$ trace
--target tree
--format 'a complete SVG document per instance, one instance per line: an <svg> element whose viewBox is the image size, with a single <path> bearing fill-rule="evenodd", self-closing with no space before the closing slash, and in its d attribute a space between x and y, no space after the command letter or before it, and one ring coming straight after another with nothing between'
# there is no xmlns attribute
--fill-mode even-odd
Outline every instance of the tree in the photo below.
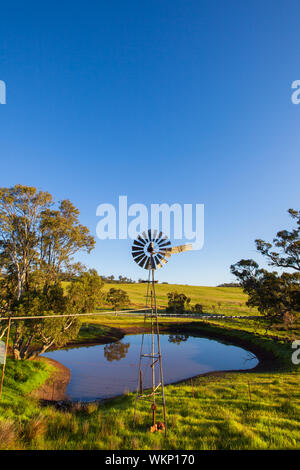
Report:
<svg viewBox="0 0 300 470"><path fill-rule="evenodd" d="M257 307L259 312L270 319L282 318L286 312L300 311L300 277L299 273L289 274L291 273L284 273L280 275L276 272L269 272L264 269L260 269L257 263L252 260L242 260L231 266L232 273L240 279L243 288L249 297L246 305L253 307Z"/></svg>
<svg viewBox="0 0 300 470"><path fill-rule="evenodd" d="M44 285L48 286L57 279L59 273L70 270L72 264L72 256L80 250L89 252L94 248L95 240L89 233L88 228L80 224L78 220L79 212L69 200L61 201L57 210L49 209L54 204L52 196L46 192L39 191L33 187L17 185L11 188L0 188L0 267L13 277L16 282L16 299L19 300L23 293L24 289L29 288L29 276L32 271L39 271L39 276Z"/></svg>
<svg viewBox="0 0 300 470"><path fill-rule="evenodd" d="M26 316L28 319L16 322L13 334L13 351L15 359L31 359L43 353L53 346L61 346L77 336L80 328L80 322L77 317L71 316L80 313L92 312L98 306L102 299L102 280L95 270L91 270L82 274L77 281L72 282L66 295L63 288L59 282L55 283L46 289L34 289L25 292L14 308L14 316ZM44 317L50 315L56 315L54 319ZM29 318L35 316L40 316L43 318L35 319ZM56 316L61 314L69 315L60 318Z"/></svg>
<svg viewBox="0 0 300 470"><path fill-rule="evenodd" d="M107 361L111 362L115 360L115 361L119 361L124 358L125 358L128 352L129 346L130 348L130 343L122 343L121 341L117 341L117 342L106 345L105 344L104 351L104 355L107 360Z"/></svg>
<svg viewBox="0 0 300 470"><path fill-rule="evenodd" d="M180 334L176 334L174 335L169 335L168 341L175 344L179 345L181 342L185 342L187 341L189 337L188 335Z"/></svg>
<svg viewBox="0 0 300 470"><path fill-rule="evenodd" d="M101 277L100 277L95 269L91 269L87 272L85 272L80 275L75 282L72 282L68 288L68 292L70 297L70 301L76 308L79 313L83 313L92 312L100 305L102 301L104 296L102 292L103 282Z"/></svg>
<svg viewBox="0 0 300 470"><path fill-rule="evenodd" d="M72 258L78 251L82 250L88 253L94 248L95 242L94 237L90 236L88 228L80 224L78 220L79 212L69 200L62 200L59 205L58 210L53 210L47 209L43 211L42 210L38 236L39 240L39 252L38 265L41 271L45 274L47 283L52 282L56 279L59 273L63 271L70 271L72 268Z"/></svg>
<svg viewBox="0 0 300 470"><path fill-rule="evenodd" d="M253 259L243 259L231 266L231 271L239 280L244 290L249 296L247 305L251 307L257 307L259 312L271 320L282 319L286 313L295 313L300 311L300 275L299 270L300 266L299 262L300 258L300 212L289 208L289 213L297 222L298 228L291 231L284 230L279 232L273 242L276 248L271 244L259 239L256 243L257 250L266 257L270 265L293 270L296 272L284 272L280 275L277 271L272 272L259 268L259 266Z"/></svg>
<svg viewBox="0 0 300 470"><path fill-rule="evenodd" d="M14 275L16 280L16 299L18 300L22 296L24 285L28 277L29 272L32 265L37 259L37 254L39 243L41 238L38 234L41 220L43 212L53 203L52 196L46 192L38 191L33 187L17 185L11 188L0 188L0 266L9 273Z"/></svg>
<svg viewBox="0 0 300 470"><path fill-rule="evenodd" d="M300 212L293 209L289 209L288 212L292 218L296 220L297 227L291 231L285 230L279 231L273 240L274 248L272 244L260 239L255 240L257 250L268 259L270 265L285 268L290 268L297 271L300 271Z"/></svg>
<svg viewBox="0 0 300 470"><path fill-rule="evenodd" d="M225 283L217 285L217 287L229 287L227 288L236 287L241 287L239 283L235 283L231 282L233 283Z"/></svg>
<svg viewBox="0 0 300 470"><path fill-rule="evenodd" d="M79 264L73 265L73 256L80 250L90 252L95 244L95 240L89 233L89 229L78 222L79 212L69 200L60 201L57 209L53 208L54 202L50 193L39 191L33 187L18 185L11 188L0 188L0 264L1 272L0 289L1 299L0 304L1 316L38 316L72 314L85 307L74 290L66 294L60 284L61 275L80 270ZM33 345L38 354L55 344L62 344L78 333L78 323L75 317L63 317L54 319L31 319L12 323L13 347L15 359L20 359L33 357ZM4 321L0 325L0 338L7 327ZM92 299L94 294L90 291Z"/></svg>
<svg viewBox="0 0 300 470"><path fill-rule="evenodd" d="M121 289L111 288L107 294L106 299L107 302L112 305L116 313L117 309L119 309L129 304L130 304L130 300L127 294L124 290Z"/></svg>
<svg viewBox="0 0 300 470"><path fill-rule="evenodd" d="M52 345L61 346L77 336L80 326L79 320L75 317L66 317L44 318L49 315L76 314L77 310L70 297L65 295L61 285L58 283L51 286L46 290L30 290L26 291L18 302L14 310L15 316L23 316L28 318L25 320L15 322L13 334L13 350L14 358L18 360L23 359L32 359L48 350ZM36 316L41 316L43 318L29 319Z"/></svg>
<svg viewBox="0 0 300 470"><path fill-rule="evenodd" d="M203 306L200 304L199 303L195 304L192 308L192 311L197 314L202 314L203 312Z"/></svg>
<svg viewBox="0 0 300 470"><path fill-rule="evenodd" d="M168 307L166 308L166 312L179 313L184 313L189 306L191 299L188 297L183 293L179 293L175 291L176 292L171 292L167 294L168 298Z"/></svg>

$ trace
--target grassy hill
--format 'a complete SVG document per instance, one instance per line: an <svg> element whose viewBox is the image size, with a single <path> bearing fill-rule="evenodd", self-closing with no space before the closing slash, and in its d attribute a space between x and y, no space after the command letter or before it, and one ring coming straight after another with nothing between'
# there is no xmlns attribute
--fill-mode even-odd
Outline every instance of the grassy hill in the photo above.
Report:
<svg viewBox="0 0 300 470"><path fill-rule="evenodd" d="M156 288L157 302L160 307L166 307L168 302L167 293L175 291L184 294L191 298L191 306L197 303L202 304L205 313L215 313L229 315L257 315L257 309L250 309L246 305L247 295L243 293L242 289L237 287L218 287L196 286L169 284L156 284ZM107 291L111 288L119 288L127 292L131 301L134 306L141 306L145 304L145 298L147 289L147 285L143 283L131 284L109 283L104 285L104 291Z"/></svg>

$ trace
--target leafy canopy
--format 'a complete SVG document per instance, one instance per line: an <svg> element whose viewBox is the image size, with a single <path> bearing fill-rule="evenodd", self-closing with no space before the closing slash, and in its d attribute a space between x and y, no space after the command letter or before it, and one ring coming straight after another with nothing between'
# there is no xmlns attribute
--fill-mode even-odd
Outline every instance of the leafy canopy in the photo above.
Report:
<svg viewBox="0 0 300 470"><path fill-rule="evenodd" d="M277 271L271 272L261 268L253 259L243 259L231 266L231 271L239 280L244 290L249 296L247 305L258 308L259 312L271 319L278 318L282 319L284 315L293 313L298 314L300 309L300 212L289 208L288 212L296 222L297 227L291 231L285 230L278 232L272 244L260 239L255 240L257 249L267 260L270 265L290 269L280 274Z"/></svg>

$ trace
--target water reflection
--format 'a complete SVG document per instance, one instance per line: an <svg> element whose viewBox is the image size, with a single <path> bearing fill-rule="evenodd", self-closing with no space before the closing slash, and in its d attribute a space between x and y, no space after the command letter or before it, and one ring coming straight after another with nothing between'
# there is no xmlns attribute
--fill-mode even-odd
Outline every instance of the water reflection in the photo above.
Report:
<svg viewBox="0 0 300 470"><path fill-rule="evenodd" d="M169 335L168 341L171 343L174 343L179 345L180 343L188 341L189 335L177 334L175 335Z"/></svg>
<svg viewBox="0 0 300 470"><path fill-rule="evenodd" d="M120 341L114 343L108 344L104 346L104 355L108 362L117 361L119 361L124 358L125 358L128 352L129 346L130 348L130 343L123 343Z"/></svg>

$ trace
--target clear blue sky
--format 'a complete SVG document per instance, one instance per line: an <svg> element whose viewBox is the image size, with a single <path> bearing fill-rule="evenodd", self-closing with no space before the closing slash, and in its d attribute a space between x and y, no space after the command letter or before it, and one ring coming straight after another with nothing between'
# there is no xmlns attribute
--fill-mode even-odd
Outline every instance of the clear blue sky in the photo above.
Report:
<svg viewBox="0 0 300 470"><path fill-rule="evenodd" d="M7 105L0 105L0 144L1 163L0 186L9 186L19 183L50 191L57 201L68 197L80 209L82 221L94 235L98 219L95 214L97 205L104 202L116 203L119 195L127 195L129 203L205 203L205 243L202 251L173 256L168 266L158 272L160 281L207 285L233 281L228 266L241 258L256 257L254 238L271 239L278 230L289 225L288 208L299 209L300 139L300 106L291 103L291 83L300 78L299 46L300 40L300 1L218 0L97 1L73 2L55 0L50 2L14 2L1 5L0 54L0 78L7 84ZM137 279L146 273L133 263L130 253L130 241L98 241L93 254L80 258L103 274L125 274ZM147 176L150 162L154 162L154 171L148 182Z"/></svg>

